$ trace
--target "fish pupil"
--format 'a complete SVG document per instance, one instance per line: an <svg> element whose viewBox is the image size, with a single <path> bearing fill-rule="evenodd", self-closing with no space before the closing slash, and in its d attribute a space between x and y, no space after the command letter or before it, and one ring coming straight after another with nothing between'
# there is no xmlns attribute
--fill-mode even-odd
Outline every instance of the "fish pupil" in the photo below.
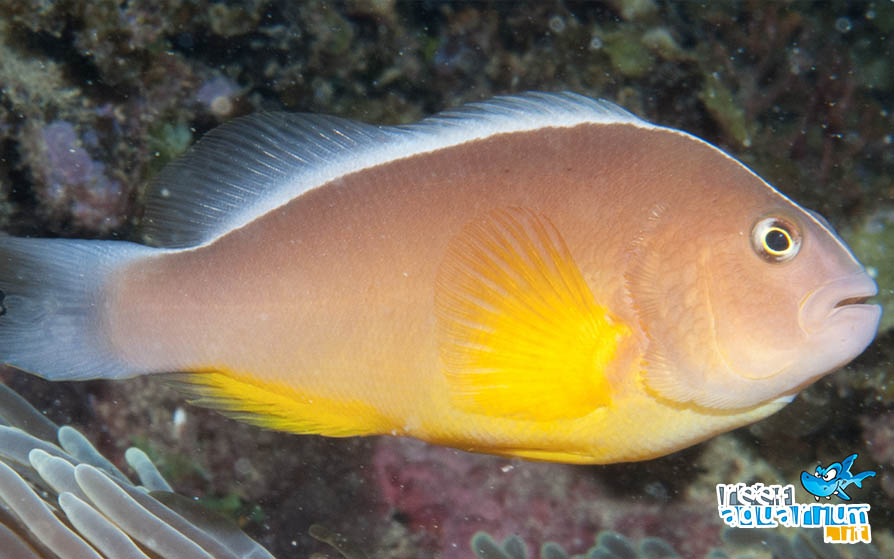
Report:
<svg viewBox="0 0 894 559"><path fill-rule="evenodd" d="M768 249L774 252L783 252L789 249L791 245L789 237L785 232L778 229L773 229L768 231L765 237L765 242Z"/></svg>

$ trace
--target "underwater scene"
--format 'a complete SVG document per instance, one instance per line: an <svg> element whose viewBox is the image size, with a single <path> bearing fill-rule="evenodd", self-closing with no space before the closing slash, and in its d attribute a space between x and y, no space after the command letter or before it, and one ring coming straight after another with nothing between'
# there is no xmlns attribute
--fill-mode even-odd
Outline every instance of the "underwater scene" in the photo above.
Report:
<svg viewBox="0 0 894 559"><path fill-rule="evenodd" d="M0 558L327 559L882 558L894 552L894 1L674 2L639 0L513 2L26 0L0 3Z"/></svg>

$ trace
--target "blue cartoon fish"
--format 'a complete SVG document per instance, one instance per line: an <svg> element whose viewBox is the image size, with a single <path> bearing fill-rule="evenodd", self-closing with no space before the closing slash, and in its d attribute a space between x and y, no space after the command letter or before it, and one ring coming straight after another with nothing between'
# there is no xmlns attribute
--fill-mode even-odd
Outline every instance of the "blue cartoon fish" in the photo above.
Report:
<svg viewBox="0 0 894 559"><path fill-rule="evenodd" d="M843 490L852 483L861 488L864 478L876 476L876 471L867 471L854 475L849 470L858 456L856 453L847 457L840 463L833 463L824 469L821 464L816 467L815 474L811 474L805 471L801 473L801 483L805 490L814 495L817 502L821 496L829 500L833 494L842 499L848 501L852 498Z"/></svg>

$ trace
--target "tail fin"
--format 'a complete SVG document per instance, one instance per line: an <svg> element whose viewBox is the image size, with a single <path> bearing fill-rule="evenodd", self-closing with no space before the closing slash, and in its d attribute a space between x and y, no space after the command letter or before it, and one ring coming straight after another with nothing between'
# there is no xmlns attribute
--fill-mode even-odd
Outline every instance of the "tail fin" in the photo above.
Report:
<svg viewBox="0 0 894 559"><path fill-rule="evenodd" d="M152 253L155 249L127 242L19 238L0 235L0 336L0 361L51 380L79 380L95 378L120 378L137 374L117 357L100 332L103 284L110 272L123 264Z"/></svg>

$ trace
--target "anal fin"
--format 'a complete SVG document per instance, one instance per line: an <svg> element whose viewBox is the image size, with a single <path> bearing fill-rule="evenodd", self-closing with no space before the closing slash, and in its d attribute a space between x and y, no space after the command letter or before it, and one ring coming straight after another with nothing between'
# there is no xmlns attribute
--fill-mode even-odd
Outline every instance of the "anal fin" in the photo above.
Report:
<svg viewBox="0 0 894 559"><path fill-rule="evenodd" d="M197 372L172 374L167 377L177 389L187 394L192 404L213 409L229 417L264 428L301 434L316 434L334 437L345 437L388 433L392 428L392 422L367 403L311 395L281 383L264 382L226 371L210 370Z"/></svg>

